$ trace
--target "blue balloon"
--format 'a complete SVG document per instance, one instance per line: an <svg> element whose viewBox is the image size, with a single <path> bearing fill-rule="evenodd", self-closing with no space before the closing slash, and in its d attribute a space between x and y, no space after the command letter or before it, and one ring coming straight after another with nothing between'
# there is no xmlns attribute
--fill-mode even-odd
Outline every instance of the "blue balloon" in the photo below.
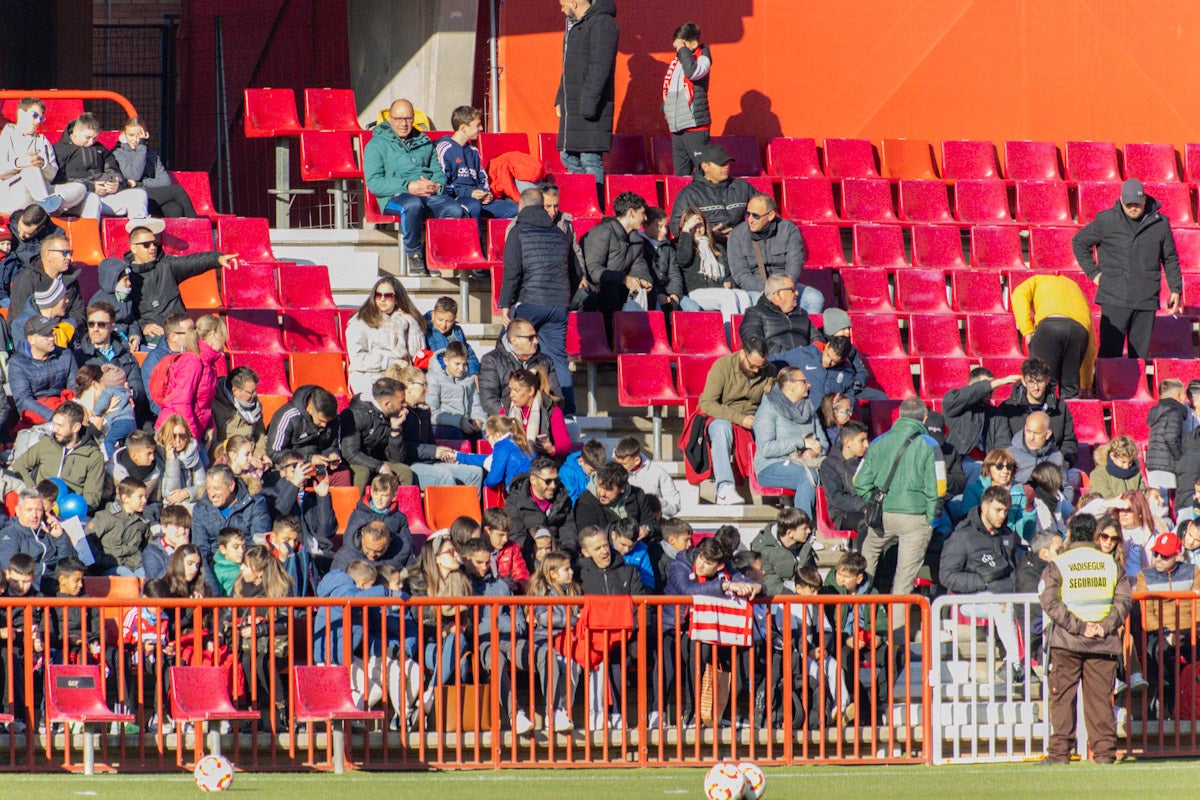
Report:
<svg viewBox="0 0 1200 800"><path fill-rule="evenodd" d="M63 479L56 477L48 479L49 481L58 487L59 492L57 498L60 502L66 495L71 494L71 490Z"/></svg>
<svg viewBox="0 0 1200 800"><path fill-rule="evenodd" d="M82 496L74 493L68 492L65 496L61 496L58 502L59 516L64 519L87 517L88 509L86 501Z"/></svg>

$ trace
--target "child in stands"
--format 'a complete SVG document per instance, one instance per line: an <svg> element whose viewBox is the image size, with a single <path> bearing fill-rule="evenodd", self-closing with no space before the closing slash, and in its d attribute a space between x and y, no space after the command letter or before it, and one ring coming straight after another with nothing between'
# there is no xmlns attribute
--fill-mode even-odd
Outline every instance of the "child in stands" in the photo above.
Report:
<svg viewBox="0 0 1200 800"><path fill-rule="evenodd" d="M681 497L674 481L662 466L653 462L643 454L640 441L635 437L625 437L619 441L614 450L614 461L624 467L629 474L629 483L640 488L648 495L656 496L660 500L662 516L675 517L681 509Z"/></svg>
<svg viewBox="0 0 1200 800"><path fill-rule="evenodd" d="M517 595L524 594L530 575L526 562L519 546L509 538L513 527L511 519L503 508L490 508L483 511L482 522L483 533L492 547L491 559L493 575L509 582L512 593Z"/></svg>
<svg viewBox="0 0 1200 800"><path fill-rule="evenodd" d="M613 550L622 555L626 564L636 568L643 585L649 592L653 592L657 585L652 557L647 543L638 539L638 525L636 520L626 518L612 523L607 530Z"/></svg>
<svg viewBox="0 0 1200 800"><path fill-rule="evenodd" d="M247 542L246 532L236 527L225 527L218 532L218 549L213 562L213 571L219 588L224 596L232 596L235 585L241 573Z"/></svg>
<svg viewBox="0 0 1200 800"><path fill-rule="evenodd" d="M462 328L457 322L458 304L453 298L444 296L438 298L432 310L426 313L427 330L425 334L426 346L430 351L436 353L446 349L451 342L459 342L467 348L467 374L474 376L479 372L479 361L474 351L470 346Z"/></svg>

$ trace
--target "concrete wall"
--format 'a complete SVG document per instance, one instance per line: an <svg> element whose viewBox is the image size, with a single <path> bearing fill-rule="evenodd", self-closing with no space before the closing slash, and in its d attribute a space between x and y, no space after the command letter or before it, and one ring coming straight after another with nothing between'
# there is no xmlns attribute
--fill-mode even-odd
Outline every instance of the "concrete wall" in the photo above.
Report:
<svg viewBox="0 0 1200 800"><path fill-rule="evenodd" d="M479 2L488 0L394 0L348 0L351 87L355 90L362 124L373 121L380 109L388 106L395 98L406 97L430 116L438 129L447 129L453 107L471 102Z"/></svg>

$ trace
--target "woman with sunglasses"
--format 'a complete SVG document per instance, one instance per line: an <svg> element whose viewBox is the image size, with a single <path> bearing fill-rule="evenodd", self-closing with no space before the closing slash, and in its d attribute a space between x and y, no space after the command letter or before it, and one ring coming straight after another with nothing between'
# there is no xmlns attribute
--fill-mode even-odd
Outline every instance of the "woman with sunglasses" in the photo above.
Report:
<svg viewBox="0 0 1200 800"><path fill-rule="evenodd" d="M164 465L161 486L163 505L182 505L190 511L205 490L207 454L198 444L185 420L180 415L169 415L162 422L156 435L158 461Z"/></svg>
<svg viewBox="0 0 1200 800"><path fill-rule="evenodd" d="M399 281L392 277L385 277L378 280L364 303L348 322L345 332L349 363L349 387L354 394L370 397L373 383L383 376L387 368L398 362L407 367L424 348L426 327L424 318L417 310Z"/></svg>
<svg viewBox="0 0 1200 800"><path fill-rule="evenodd" d="M1101 552L1113 558L1120 573L1125 573L1125 549L1121 545L1123 541L1121 526L1113 517L1106 514L1097 518L1096 529L1092 540ZM1122 676L1129 676L1128 685L1137 692L1146 689L1149 685L1144 676L1140 658L1134 646L1136 642L1130 636L1127 640L1123 638L1122 659L1120 663L1121 673L1118 677L1118 684Z"/></svg>
<svg viewBox="0 0 1200 800"><path fill-rule="evenodd" d="M818 411L818 415L830 447L834 447L840 440L840 432L842 427L853 418L853 403L846 395L839 392L827 393L822 399Z"/></svg>
<svg viewBox="0 0 1200 800"><path fill-rule="evenodd" d="M1139 491L1128 491L1111 500L1097 497L1079 509L1080 513L1088 513L1098 517L1107 512L1117 523L1122 532L1125 573L1131 581L1136 580L1138 574L1151 563L1147 550L1159 532L1159 527L1144 494Z"/></svg>
<svg viewBox="0 0 1200 800"><path fill-rule="evenodd" d="M1012 499L1008 520L1009 527L1015 530L1020 520L1021 511L1025 503L1025 494L1022 486L1013 484L1016 470L1016 459L1004 449L996 449L988 452L982 464L979 478L967 485L960 503L950 509L955 522L966 517L971 510L979 506L985 489L994 485L1009 488Z"/></svg>

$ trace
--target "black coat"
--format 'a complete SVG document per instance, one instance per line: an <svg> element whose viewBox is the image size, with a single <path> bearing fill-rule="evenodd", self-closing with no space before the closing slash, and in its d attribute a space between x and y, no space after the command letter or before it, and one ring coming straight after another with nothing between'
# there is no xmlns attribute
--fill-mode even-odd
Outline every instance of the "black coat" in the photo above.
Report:
<svg viewBox="0 0 1200 800"><path fill-rule="evenodd" d="M729 288L725 285L730 280L727 274L724 281L713 280L702 275L700 255L693 234L688 232L680 232L676 241L675 257L684 286L684 294L697 289L712 288ZM714 244L714 254L723 264L726 260L724 250Z"/></svg>
<svg viewBox="0 0 1200 800"><path fill-rule="evenodd" d="M49 288L53 281L42 268L40 254L33 257L28 264L17 271L10 286L11 310L12 318L21 313L35 293L44 291ZM86 307L78 286L78 280L81 270L79 266L73 266L60 276L67 292L68 299L65 317L75 324L77 330L86 327Z"/></svg>
<svg viewBox="0 0 1200 800"><path fill-rule="evenodd" d="M939 581L946 589L957 594L968 594L984 592L1009 593L1014 590L1013 579L1017 558L1018 536L1007 527L998 533L988 533L981 521L979 508L974 508L955 529L943 547L940 562Z"/></svg>
<svg viewBox="0 0 1200 800"><path fill-rule="evenodd" d="M800 347L805 347L814 342L825 342L826 338L822 330L812 324L808 313L798 305L791 312L785 313L765 295L761 295L754 306L747 310L739 328L740 338L744 341L751 336L760 336L767 341L769 355L775 355Z"/></svg>
<svg viewBox="0 0 1200 800"><path fill-rule="evenodd" d="M1040 593L1041 576L1045 569L1048 562L1043 561L1036 552L1029 551L1021 558L1014 573L1014 591L1018 593Z"/></svg>
<svg viewBox="0 0 1200 800"><path fill-rule="evenodd" d="M595 0L587 13L568 29L563 40L562 75L554 103L561 109L557 143L557 150L575 153L586 152L606 152L610 150L615 112L615 70L619 36L615 0Z"/></svg>
<svg viewBox="0 0 1200 800"><path fill-rule="evenodd" d="M1195 500L1194 483L1200 475L1200 428L1196 428L1183 437L1183 454L1175 466L1176 482L1175 508L1177 513L1185 508L1191 507Z"/></svg>
<svg viewBox="0 0 1200 800"><path fill-rule="evenodd" d="M847 461L843 456L840 445L835 444L819 468L820 484L824 491L831 521L841 529L846 516L850 514L862 514L866 502L856 493L853 483L854 474L861 460L857 458Z"/></svg>
<svg viewBox="0 0 1200 800"><path fill-rule="evenodd" d="M569 552L578 552L577 533L571 500L567 491L560 484L548 510L544 513L534 501L530 492L530 480L527 474L514 479L509 488L504 508L514 524L509 538L518 544L526 555L527 562L532 564L533 541L532 532L540 527L545 527L551 531L559 548Z"/></svg>
<svg viewBox="0 0 1200 800"><path fill-rule="evenodd" d="M990 380L981 380L950 391L945 396L943 406L943 414L946 426L946 442L952 446L960 457L967 455L987 439L991 422L996 410L991 401L993 392Z"/></svg>
<svg viewBox="0 0 1200 800"><path fill-rule="evenodd" d="M1156 310L1159 306L1161 273L1165 271L1168 285L1172 292L1182 293L1182 281L1179 263L1169 223L1156 199L1147 196L1144 212L1137 224L1130 224L1118 199L1113 207L1098 213L1093 221L1077 232L1072 240L1075 258L1089 278L1101 277L1095 301L1100 306L1108 305L1137 310Z"/></svg>
<svg viewBox="0 0 1200 800"><path fill-rule="evenodd" d="M584 595L631 595L638 596L646 594L646 590L642 582L637 568L627 564L621 554L613 551L612 561L607 569L600 569L591 558L581 557L578 564L581 588Z"/></svg>
<svg viewBox="0 0 1200 800"><path fill-rule="evenodd" d="M1190 412L1182 403L1173 399L1163 399L1149 411L1148 420L1150 431L1149 445L1146 455L1145 464L1147 471L1164 471L1174 473L1177 464L1183 453L1182 447L1183 427Z"/></svg>
<svg viewBox="0 0 1200 800"><path fill-rule="evenodd" d="M1068 466L1073 465L1077 457L1078 445L1071 414L1066 402L1053 393L1053 386L1048 386L1041 409L1030 407L1023 384L1018 383L1013 386L1011 395L997 408L991 421L986 450L1005 449L1011 444L1013 436L1023 430L1026 418L1035 410L1041 410L1048 414L1055 445L1062 454Z"/></svg>
<svg viewBox="0 0 1200 800"><path fill-rule="evenodd" d="M491 415L499 413L501 408L507 408L509 404L508 379L512 372L522 368L533 369L540 367L546 371L550 383L551 393L556 396L562 396L562 392L553 363L549 356L539 350L523 362L512 349L503 332L497 340L495 347L481 358L478 378L480 399L486 414Z"/></svg>
<svg viewBox="0 0 1200 800"><path fill-rule="evenodd" d="M518 302L567 308L579 281L579 266L576 262L572 237L556 226L542 207L529 207L521 210L505 242L503 280L499 300L500 308L509 308Z"/></svg>
<svg viewBox="0 0 1200 800"><path fill-rule="evenodd" d="M143 264L134 264L132 253L127 251L125 258L132 271L132 296L137 298L138 317L143 324L151 323L162 324L167 317L186 312L178 285L185 280L218 267L220 254L216 252L202 252L179 256L159 255L155 261Z"/></svg>
<svg viewBox="0 0 1200 800"><path fill-rule="evenodd" d="M606 284L623 285L627 277L631 276L653 282L653 276L645 260L641 238L637 232L628 233L616 217L607 217L585 235L582 243L586 264L586 273L589 281L596 287Z"/></svg>
<svg viewBox="0 0 1200 800"><path fill-rule="evenodd" d="M611 507L603 505L592 491L588 490L578 497L575 507L575 524L579 530L594 525L604 529L621 518ZM657 521L652 507L644 491L640 488L631 484L626 493L612 504L623 506L627 517L636 521L639 525L648 527L653 531L657 529Z"/></svg>
<svg viewBox="0 0 1200 800"><path fill-rule="evenodd" d="M405 454L402 435L393 436L389 420L377 407L360 395L356 395L340 415L341 436L340 453L347 464L365 466L373 472L377 472L384 462L399 462Z"/></svg>
<svg viewBox="0 0 1200 800"><path fill-rule="evenodd" d="M276 463L283 451L296 450L306 457L339 453L341 421L336 418L325 428L318 428L306 411L309 398L318 387L310 384L298 388L289 402L285 404L273 415L267 434L267 455Z"/></svg>
<svg viewBox="0 0 1200 800"><path fill-rule="evenodd" d="M720 183L713 183L701 176L695 178L679 192L672 206L670 225L672 233L677 235L683 212L688 206L694 206L703 213L708 222L710 232L716 225L726 225L731 229L743 222L747 203L758 192L751 184L740 178L730 178Z"/></svg>

